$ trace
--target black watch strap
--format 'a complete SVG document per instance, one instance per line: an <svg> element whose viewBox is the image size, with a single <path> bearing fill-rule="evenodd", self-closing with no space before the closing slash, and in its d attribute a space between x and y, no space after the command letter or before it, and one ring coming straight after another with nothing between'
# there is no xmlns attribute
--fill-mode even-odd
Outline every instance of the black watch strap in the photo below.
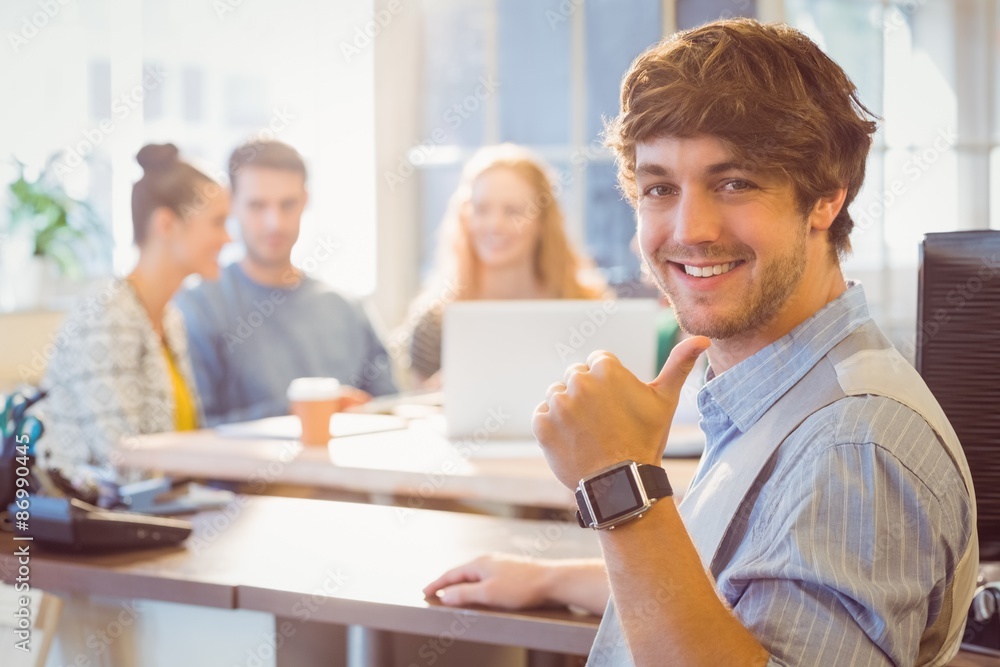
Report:
<svg viewBox="0 0 1000 667"><path fill-rule="evenodd" d="M649 499L656 500L666 497L672 496L673 492L665 470L659 466L644 464L636 464L640 480ZM578 488L575 493L578 509L576 514L579 526L585 528L589 527L595 522L589 510L583 489Z"/></svg>
<svg viewBox="0 0 1000 667"><path fill-rule="evenodd" d="M644 464L637 464L639 474L648 497L651 499L659 499L673 495L673 491L668 479L665 469L659 466Z"/></svg>
<svg viewBox="0 0 1000 667"><path fill-rule="evenodd" d="M576 516L578 523L581 528L589 528L593 522L592 516L587 506L583 490L578 487L575 492L576 501L578 509L577 508Z"/></svg>

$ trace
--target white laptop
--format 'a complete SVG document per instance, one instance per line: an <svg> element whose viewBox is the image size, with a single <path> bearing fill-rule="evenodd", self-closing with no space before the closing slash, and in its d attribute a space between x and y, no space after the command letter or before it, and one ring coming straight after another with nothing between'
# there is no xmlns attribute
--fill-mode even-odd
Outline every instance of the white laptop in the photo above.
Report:
<svg viewBox="0 0 1000 667"><path fill-rule="evenodd" d="M656 375L657 313L660 307L654 299L631 299L612 301L578 300L457 301L446 308L443 319L442 362L443 403L447 435L452 438L487 438L491 441L510 439L532 439L531 420L534 409L544 399L547 386L562 380L567 366L584 361L594 349L610 350L640 379L648 382Z"/></svg>

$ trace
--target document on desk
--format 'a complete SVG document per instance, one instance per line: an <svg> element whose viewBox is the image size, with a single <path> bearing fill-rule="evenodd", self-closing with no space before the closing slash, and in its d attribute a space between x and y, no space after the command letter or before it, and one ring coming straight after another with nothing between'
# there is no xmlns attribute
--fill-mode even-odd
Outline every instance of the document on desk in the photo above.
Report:
<svg viewBox="0 0 1000 667"><path fill-rule="evenodd" d="M277 439L298 440L301 435L301 427L299 419L294 416L282 416L250 421L219 425L215 430L219 437L247 439ZM404 429L408 426L406 420L390 415L350 413L341 412L333 415L331 419L331 433L334 438Z"/></svg>
<svg viewBox="0 0 1000 667"><path fill-rule="evenodd" d="M351 413L382 414L398 414L402 411L408 412L417 408L422 408L420 417L440 411L444 395L439 391L432 391L418 390L375 397L366 403L348 408Z"/></svg>

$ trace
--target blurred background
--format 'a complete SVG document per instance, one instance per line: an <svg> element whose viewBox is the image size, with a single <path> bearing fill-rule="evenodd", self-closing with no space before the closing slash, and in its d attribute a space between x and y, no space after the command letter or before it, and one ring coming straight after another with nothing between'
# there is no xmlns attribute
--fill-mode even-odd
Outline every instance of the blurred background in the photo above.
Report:
<svg viewBox="0 0 1000 667"><path fill-rule="evenodd" d="M5 101L0 111L0 310L10 313L62 310L92 280L128 271L135 259L130 220L130 185L142 173L133 156L144 143L171 141L210 173L223 177L226 157L236 144L253 137L275 137L300 149L310 169L311 202L293 258L300 266L349 293L369 298L388 328L401 321L431 260L436 230L463 163L480 145L509 141L532 146L556 168L572 235L615 284L636 280L638 264L628 245L634 231L633 212L616 189L613 160L599 142L603 118L617 113L619 80L633 58L668 33L726 15L786 21L809 34L852 75L865 104L883 118L871 155L866 186L852 208L857 225L846 273L864 282L876 319L911 357L916 305L918 246L924 232L1000 227L1000 81L998 0L341 0L5 0L1 6L0 87ZM235 243L223 260L239 257ZM318 249L335 245L333 257Z"/></svg>

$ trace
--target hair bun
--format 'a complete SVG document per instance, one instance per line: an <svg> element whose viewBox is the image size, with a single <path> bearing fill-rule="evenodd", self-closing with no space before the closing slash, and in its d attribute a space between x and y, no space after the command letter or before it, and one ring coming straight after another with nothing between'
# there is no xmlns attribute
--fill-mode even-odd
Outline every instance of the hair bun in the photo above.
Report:
<svg viewBox="0 0 1000 667"><path fill-rule="evenodd" d="M142 166L145 171L160 170L167 168L175 164L179 161L179 152L177 148L174 144L169 143L167 144L149 144L141 148L136 157L138 163Z"/></svg>

